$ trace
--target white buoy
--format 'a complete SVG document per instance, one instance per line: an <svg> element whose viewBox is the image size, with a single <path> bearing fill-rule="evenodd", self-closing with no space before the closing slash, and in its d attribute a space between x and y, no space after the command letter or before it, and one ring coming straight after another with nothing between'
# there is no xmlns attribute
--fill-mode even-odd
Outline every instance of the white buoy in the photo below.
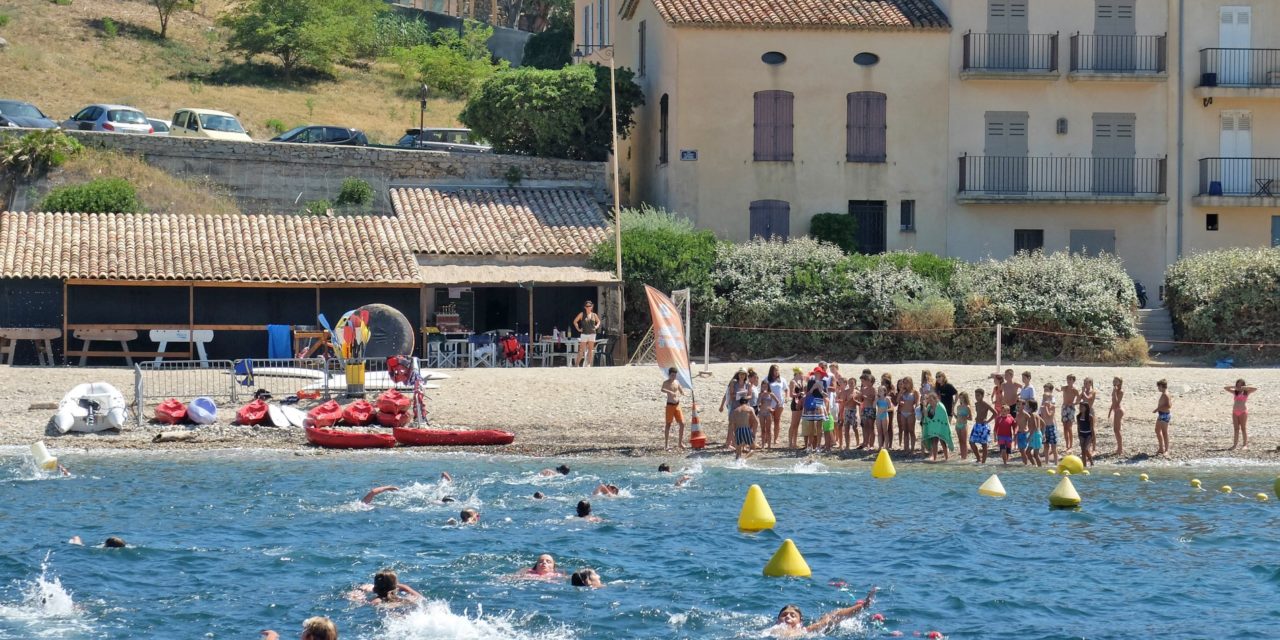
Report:
<svg viewBox="0 0 1280 640"><path fill-rule="evenodd" d="M31 445L31 452L35 463L38 468L49 471L53 471L57 469L58 465L57 458L51 455L43 441L37 441Z"/></svg>
<svg viewBox="0 0 1280 640"><path fill-rule="evenodd" d="M997 475L993 474L978 489L979 494L985 496L1002 498L1006 496L1006 491L1003 486Z"/></svg>

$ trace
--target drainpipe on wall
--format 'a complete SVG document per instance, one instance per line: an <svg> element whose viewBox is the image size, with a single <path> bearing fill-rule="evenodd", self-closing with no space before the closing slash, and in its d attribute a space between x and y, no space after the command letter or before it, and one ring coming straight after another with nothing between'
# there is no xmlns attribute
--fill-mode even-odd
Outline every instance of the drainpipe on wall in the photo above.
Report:
<svg viewBox="0 0 1280 640"><path fill-rule="evenodd" d="M1184 173L1185 169L1184 154L1184 127L1185 89L1184 81L1185 71L1185 0L1179 0L1178 38L1177 111L1176 160L1177 160L1176 183L1176 248L1175 259L1181 258L1183 250L1184 204Z"/></svg>

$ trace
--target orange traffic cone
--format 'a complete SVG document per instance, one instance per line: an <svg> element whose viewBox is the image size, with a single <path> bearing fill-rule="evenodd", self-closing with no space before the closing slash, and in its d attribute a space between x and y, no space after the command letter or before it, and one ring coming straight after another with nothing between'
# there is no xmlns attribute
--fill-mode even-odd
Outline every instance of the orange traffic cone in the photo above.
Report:
<svg viewBox="0 0 1280 640"><path fill-rule="evenodd" d="M701 431L697 404L692 404L691 423L690 444L693 449L703 449L706 444L706 437Z"/></svg>

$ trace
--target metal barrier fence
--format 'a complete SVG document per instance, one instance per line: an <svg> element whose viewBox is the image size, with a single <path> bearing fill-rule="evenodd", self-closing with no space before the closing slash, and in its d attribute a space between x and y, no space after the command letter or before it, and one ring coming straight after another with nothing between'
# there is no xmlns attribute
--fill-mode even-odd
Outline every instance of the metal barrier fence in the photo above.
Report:
<svg viewBox="0 0 1280 640"><path fill-rule="evenodd" d="M238 368L233 400L237 402L248 402L256 391L261 389L271 394L273 398L278 401L292 395L298 395L302 392L311 392L319 398L328 398L330 394L325 360L320 358L297 359L293 358L253 358L235 361L232 365ZM252 370L252 381L248 380L243 373Z"/></svg>
<svg viewBox="0 0 1280 640"><path fill-rule="evenodd" d="M217 401L233 402L236 394L233 364L230 360L211 360L207 362L190 360L186 361L146 361L135 364L135 392L134 407L135 423L140 425L148 408L171 396L185 401L205 395Z"/></svg>

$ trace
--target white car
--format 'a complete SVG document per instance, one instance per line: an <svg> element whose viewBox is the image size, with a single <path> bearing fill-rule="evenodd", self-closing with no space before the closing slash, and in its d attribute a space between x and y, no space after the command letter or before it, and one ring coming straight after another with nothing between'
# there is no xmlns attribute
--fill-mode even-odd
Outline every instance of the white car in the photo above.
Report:
<svg viewBox="0 0 1280 640"><path fill-rule="evenodd" d="M221 140L253 141L235 116L224 112L202 109L187 108L178 110L172 118L170 136L179 137L198 137Z"/></svg>
<svg viewBox="0 0 1280 640"><path fill-rule="evenodd" d="M95 131L134 134L152 134L153 129L143 112L130 106L107 104L95 104L86 107L69 119L61 123L60 127L65 130Z"/></svg>
<svg viewBox="0 0 1280 640"><path fill-rule="evenodd" d="M154 135L168 136L170 132L170 126L166 121L154 118L148 118L148 122L152 125Z"/></svg>

